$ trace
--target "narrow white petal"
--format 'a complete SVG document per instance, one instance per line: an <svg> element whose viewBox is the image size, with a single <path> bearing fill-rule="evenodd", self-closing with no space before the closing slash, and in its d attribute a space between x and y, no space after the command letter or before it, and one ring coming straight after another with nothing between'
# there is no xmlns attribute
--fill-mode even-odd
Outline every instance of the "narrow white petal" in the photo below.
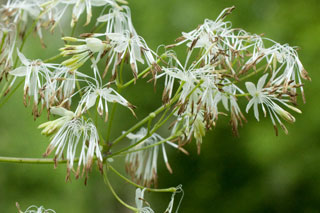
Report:
<svg viewBox="0 0 320 213"><path fill-rule="evenodd" d="M268 76L268 74L266 74L262 76L259 80L257 86L257 91L261 91L265 83Z"/></svg>
<svg viewBox="0 0 320 213"><path fill-rule="evenodd" d="M255 86L252 82L246 82L245 84L248 92L249 92L251 96L255 96L255 95L257 91L256 87Z"/></svg>

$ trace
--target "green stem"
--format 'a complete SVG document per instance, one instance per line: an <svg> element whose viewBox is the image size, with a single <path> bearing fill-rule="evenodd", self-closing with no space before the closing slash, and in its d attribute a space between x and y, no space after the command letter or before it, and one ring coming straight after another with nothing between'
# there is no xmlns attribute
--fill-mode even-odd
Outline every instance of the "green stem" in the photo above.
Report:
<svg viewBox="0 0 320 213"><path fill-rule="evenodd" d="M67 160L55 160L51 158L51 159L33 158L26 158L8 157L0 157L0 162L13 163L17 163L34 164L48 164L63 163L67 163ZM79 159L75 159L74 162L78 162Z"/></svg>
<svg viewBox="0 0 320 213"><path fill-rule="evenodd" d="M111 132L112 125L116 110L118 104L115 102L114 101L112 108L110 118L108 122L107 133L106 139L106 143L110 142L109 141L110 136ZM116 83L118 87L117 92L120 94L122 90L122 86L121 88L123 82L122 75L124 64L127 52L125 52L125 54L121 62L120 66L119 75L119 80L117 76Z"/></svg>
<svg viewBox="0 0 320 213"><path fill-rule="evenodd" d="M102 22L99 26L95 27L90 31L92 32L97 32L101 30L106 24L106 22Z"/></svg>
<svg viewBox="0 0 320 213"><path fill-rule="evenodd" d="M112 123L114 119L115 114L117 105L117 103L113 103L110 116L108 123L107 131L106 142L107 144L109 141L109 140L111 132L112 127Z"/></svg>
<svg viewBox="0 0 320 213"><path fill-rule="evenodd" d="M71 33L71 37L73 37L75 33L75 30L78 22L79 21L75 22L74 26L72 28Z"/></svg>
<svg viewBox="0 0 320 213"><path fill-rule="evenodd" d="M124 148L121 150L108 156L107 158L115 157L116 156L129 154L131 153L140 151L148 149L166 142L171 140L179 136L181 134L177 134L173 135L156 143L146 146L145 147L133 150L130 150L132 148L133 148L141 143L147 139L151 135L148 135L141 139L137 142L136 143ZM130 151L128 151L129 149Z"/></svg>
<svg viewBox="0 0 320 213"><path fill-rule="evenodd" d="M0 52L2 52L3 45L4 45L7 34L7 32L4 32L4 34L2 38L2 41L0 47Z"/></svg>
<svg viewBox="0 0 320 213"><path fill-rule="evenodd" d="M116 144L124 138L130 133L132 132L143 125L147 122L149 121L149 119L153 117L153 116L158 114L168 107L172 105L178 98L170 100L172 101L169 103L171 104L163 105L156 110L152 113L151 113L142 120L136 124L128 130L113 141L112 145L114 145Z"/></svg>
<svg viewBox="0 0 320 213"><path fill-rule="evenodd" d="M163 105L153 112L151 113L142 120L136 124L128 130L113 141L112 146L116 144L124 138L130 133L132 132L143 125L151 119L158 115L160 113L164 110L171 107L172 104L176 102L179 98L179 93L182 88L183 83L182 83L177 91L175 95L170 101L168 104ZM200 81L199 85L196 86L196 87L191 93L199 86L201 85L202 81Z"/></svg>
<svg viewBox="0 0 320 213"><path fill-rule="evenodd" d="M145 189L146 191L155 192L172 192L170 193L176 192L176 188L174 187L172 187L164 189L160 189L148 188L135 183L129 179L124 176L110 165L111 164L108 164L108 168L110 168L114 173L127 182L138 188Z"/></svg>
<svg viewBox="0 0 320 213"><path fill-rule="evenodd" d="M254 71L247 75L241 78L237 81L233 82L234 83L241 81L242 81L251 77L255 75L263 70L265 70L265 67L260 67L260 68L255 71Z"/></svg>
<svg viewBox="0 0 320 213"><path fill-rule="evenodd" d="M129 86L133 83L138 79L143 76L148 72L151 70L152 66L152 65L150 66L141 72L137 75L137 79L134 78L127 82L123 85L121 85L121 88L125 88ZM161 61L167 57L167 55L166 54L162 54L158 60L156 62L157 64L161 62Z"/></svg>
<svg viewBox="0 0 320 213"><path fill-rule="evenodd" d="M60 52L59 54L58 54L54 56L44 60L43 62L46 63L53 61L63 56L62 55Z"/></svg>
<svg viewBox="0 0 320 213"><path fill-rule="evenodd" d="M121 199L116 193L113 188L107 176L107 172L105 168L103 174L105 184L107 185L112 193L119 202L126 207L131 210L135 212L139 211L138 210L138 209L130 205L129 205L122 200Z"/></svg>
<svg viewBox="0 0 320 213"><path fill-rule="evenodd" d="M178 109L179 108L175 108L165 119L159 122L157 122L154 126L154 128L150 131L153 133L158 129L171 118Z"/></svg>

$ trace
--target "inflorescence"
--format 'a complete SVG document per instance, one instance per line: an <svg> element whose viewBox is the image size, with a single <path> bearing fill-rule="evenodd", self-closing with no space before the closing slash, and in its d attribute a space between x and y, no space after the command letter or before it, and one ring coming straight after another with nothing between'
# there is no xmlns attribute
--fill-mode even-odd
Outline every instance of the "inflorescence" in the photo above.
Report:
<svg viewBox="0 0 320 213"><path fill-rule="evenodd" d="M305 100L302 80L311 80L299 59L296 48L287 44L283 45L261 35L252 34L242 29L232 27L231 22L225 20L235 7L224 9L216 20L206 20L194 30L182 33L175 43L166 46L165 52L161 55L150 49L145 41L136 31L132 23L130 9L123 0L30 0L10 0L0 8L0 79L7 82L2 90L1 96L8 94L19 79L24 79L24 106L32 105L32 114L36 120L46 110L49 121L40 125L43 135L51 136L49 145L43 156L47 157L53 152L55 161L67 159L67 181L72 171L77 177L85 175L86 181L94 161L103 173L103 165L111 164L111 157L118 155L125 155L126 169L136 183L149 187L157 184L157 161L160 150L168 170L172 173L165 147L172 147L188 155L183 146L195 139L199 154L204 135L215 126L221 116L228 116L234 134L238 135L238 127L247 122L245 114L251 112L258 121L262 116L270 118L277 135L279 126L288 134L284 121L291 123L296 122L292 112L302 113L297 107L299 94ZM121 95L120 91L150 73L155 85L159 86L156 79L163 79L162 106L112 141L101 134L101 127L96 127L96 119L91 114L93 107L108 126L112 125L113 114L109 115L109 104L127 107L135 117L135 101ZM92 21L92 7L103 7L102 13L96 20L95 30L77 36L73 35L62 37L66 45L59 48L60 53L57 57L64 57L63 63L50 63L44 60L27 58L22 52L23 45L31 31L36 31L44 47L42 30L61 30L61 23L70 16L70 26L74 29L82 14L86 12L86 26ZM131 208L138 212L154 212L142 199L145 189L138 189L136 201L137 208ZM124 70L124 64L129 64L133 79L124 85L122 77ZM127 137L131 142L129 146L120 150L114 145ZM166 137L160 136L156 131L165 124L171 128ZM186 54L181 60L173 49L186 48ZM33 20L31 30L27 31L29 21ZM61 117L51 121L51 115L58 115ZM145 70L140 70L141 65L147 66ZM171 213L173 203L168 208ZM71 7L72 15L67 14Z"/></svg>

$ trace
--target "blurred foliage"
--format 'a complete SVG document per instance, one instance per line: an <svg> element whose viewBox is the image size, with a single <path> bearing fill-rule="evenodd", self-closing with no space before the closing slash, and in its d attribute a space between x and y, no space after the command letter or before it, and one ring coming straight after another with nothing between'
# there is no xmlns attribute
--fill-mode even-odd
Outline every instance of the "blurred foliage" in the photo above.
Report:
<svg viewBox="0 0 320 213"><path fill-rule="evenodd" d="M311 213L320 211L320 145L318 137L320 124L320 116L318 111L320 86L318 70L320 66L320 61L317 57L320 50L320 33L319 0L249 0L245 1L205 0L174 0L140 0L130 2L133 20L138 33L145 38L151 48L156 49L159 44L170 44L185 31L191 31L206 18L215 19L224 8L235 5L236 9L227 19L233 22L233 27L242 28L253 33L262 33L278 42L300 47L299 56L312 78L313 82L306 82L305 89L307 102L304 106L300 100L299 107L304 112L300 115L295 114L297 122L293 125L288 124L289 136L282 133L276 138L270 119L263 119L258 123L251 115L247 115L248 123L240 131L240 138L233 138L227 117L220 117L217 127L206 135L202 146L201 155L197 156L194 142L187 146L190 156L174 152L170 153L169 160L174 172L171 176L161 161L159 167L159 187L176 186L181 183L185 193L179 212L302 212ZM14 202L18 201L24 210L31 205L42 205L60 212L130 212L115 200L103 183L102 177L95 167L90 176L88 185L84 186L82 179L64 183L65 165L58 165L58 169L53 169L53 165L29 165L0 163L0 212L17 212ZM22 88L0 110L0 156L41 157L48 144L48 138L41 136L37 126L46 119L46 115L34 122L29 108L24 108L22 101ZM131 87L125 94L129 101L138 106L137 113L140 119L160 104L161 90L157 89L155 94L151 84L146 84L140 79L135 88ZM31 58L46 58L58 53L50 51L53 47L57 49L63 45L58 32L46 38L47 49L41 49L38 39L31 39L24 52ZM130 112L120 107L112 136L115 136L132 125L136 120L128 119ZM134 188L112 176L112 182L122 199L134 204ZM163 212L167 205L171 195L147 193L147 199L157 212ZM78 25L77 33L91 29ZM123 164L119 163L118 168L124 173ZM166 129L162 129L162 133L166 135ZM62 28L68 28L68 23ZM100 11L95 12L96 17Z"/></svg>

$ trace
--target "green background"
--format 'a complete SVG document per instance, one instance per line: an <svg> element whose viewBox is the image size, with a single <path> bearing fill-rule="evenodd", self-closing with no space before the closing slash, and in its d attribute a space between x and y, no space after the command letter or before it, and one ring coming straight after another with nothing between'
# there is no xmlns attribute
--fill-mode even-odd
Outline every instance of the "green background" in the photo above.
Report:
<svg viewBox="0 0 320 213"><path fill-rule="evenodd" d="M319 106L320 77L319 72L320 62L319 58L320 42L320 2L316 0L250 0L246 1L222 0L139 0L130 2L132 18L138 33L145 38L150 47L154 49L161 44L170 44L185 31L191 31L206 18L215 19L224 8L235 5L236 9L227 19L233 22L233 27L242 28L253 33L262 34L278 42L300 47L299 54L301 60L312 78L312 82L305 82L306 104L298 103L303 114L294 114L296 121L294 125L288 124L289 136L281 131L278 137L275 136L270 119L263 119L258 123L251 114L247 115L248 123L239 130L240 138L233 138L228 118L222 116L213 130L207 134L203 141L201 155L196 155L196 147L194 142L187 146L190 155L186 156L171 149L169 160L174 173L170 175L159 155L159 188L182 185L185 193L179 213L196 212L320 212L320 149L319 130L320 125ZM51 165L33 165L0 163L0 212L17 212L15 204L18 200L23 210L32 205L43 205L59 212L130 212L115 200L103 182L102 177L94 166L87 186L83 186L83 179L65 183L65 165L58 165L57 170ZM48 138L41 136L37 126L46 120L45 116L35 121L31 115L31 109L23 107L22 88L12 96L9 102L0 109L0 156L41 157L49 143ZM140 119L161 104L161 80L155 94L151 84L144 84L145 80L140 80L135 87L131 87L123 95L131 102L138 107L136 111ZM63 44L59 39L60 35L57 31L55 35L46 34L47 49L41 49L37 36L30 38L24 52L29 58L47 58L54 55ZM113 138L134 124L135 120L127 109L119 107L112 134ZM118 179L112 175L111 180L120 197L134 206L134 188ZM148 193L146 198L156 212L163 212L172 195ZM119 158L117 168L124 173L123 159ZM76 33L86 32L90 27L84 29L79 24ZM69 34L67 22L63 27ZM166 129L162 129L160 133L167 134Z"/></svg>

